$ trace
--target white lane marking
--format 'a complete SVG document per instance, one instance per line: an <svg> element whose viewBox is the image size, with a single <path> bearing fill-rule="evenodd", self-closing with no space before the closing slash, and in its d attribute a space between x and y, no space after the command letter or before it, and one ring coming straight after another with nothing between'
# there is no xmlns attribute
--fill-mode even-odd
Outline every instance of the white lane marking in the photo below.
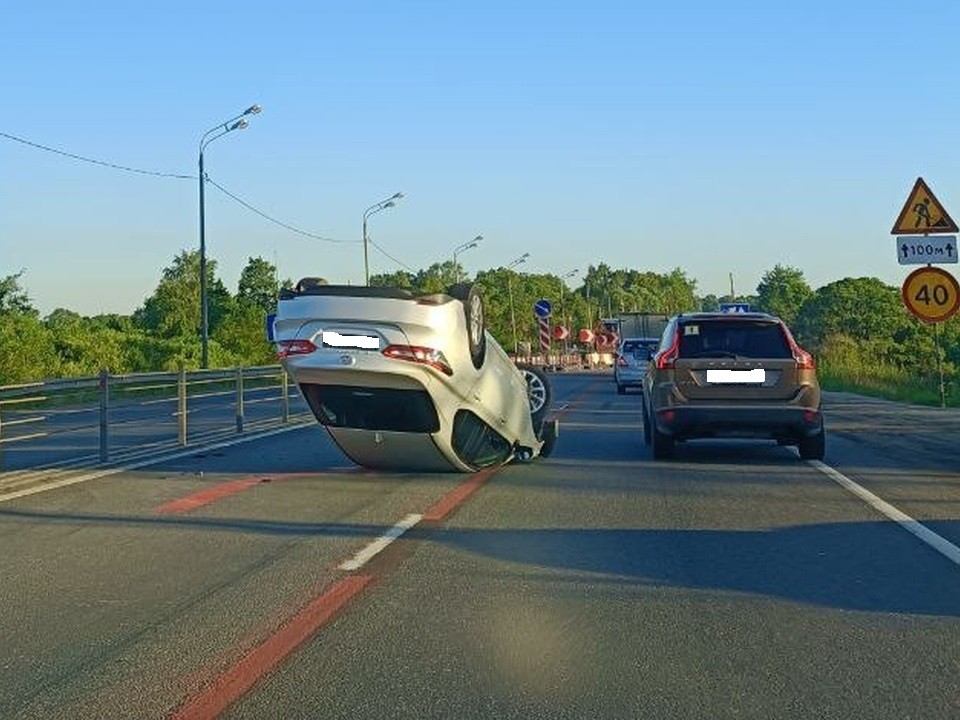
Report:
<svg viewBox="0 0 960 720"><path fill-rule="evenodd" d="M352 559L341 564L339 568L346 571L354 571L359 569L406 532L420 522L423 516L419 514L410 514L391 528L380 537L358 552Z"/></svg>
<svg viewBox="0 0 960 720"><path fill-rule="evenodd" d="M838 471L822 462L810 459L809 464L822 472L851 493L857 496L885 516L896 522L902 527L955 564L960 565L960 548L948 541L925 526L848 478Z"/></svg>
<svg viewBox="0 0 960 720"><path fill-rule="evenodd" d="M230 447L310 426L306 424L296 424L239 438L234 440L207 445L193 446L185 450L156 457L125 465L97 471L52 482L46 482L37 486L21 490L4 493L0 493L0 503L11 500L63 487L146 467L170 460L182 458L202 452Z"/></svg>

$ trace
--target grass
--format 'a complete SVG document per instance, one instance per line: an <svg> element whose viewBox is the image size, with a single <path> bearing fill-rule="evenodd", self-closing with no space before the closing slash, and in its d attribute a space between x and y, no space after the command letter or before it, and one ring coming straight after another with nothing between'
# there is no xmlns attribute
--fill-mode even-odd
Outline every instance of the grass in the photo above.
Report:
<svg viewBox="0 0 960 720"><path fill-rule="evenodd" d="M940 406L939 379L935 374L931 376L918 376L901 369L881 366L871 368L840 366L835 364L831 366L821 366L818 373L821 386L824 390L846 391L889 400L936 407ZM946 407L956 407L960 404L952 391L955 379L947 374L944 378Z"/></svg>

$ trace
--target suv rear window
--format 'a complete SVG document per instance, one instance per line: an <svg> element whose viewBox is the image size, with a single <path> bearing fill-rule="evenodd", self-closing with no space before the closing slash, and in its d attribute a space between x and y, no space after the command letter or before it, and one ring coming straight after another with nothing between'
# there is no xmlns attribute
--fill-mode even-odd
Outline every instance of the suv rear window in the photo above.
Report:
<svg viewBox="0 0 960 720"><path fill-rule="evenodd" d="M679 325L678 332L680 336L679 357L687 359L695 358L728 357L775 359L788 359L792 357L791 350L779 323L764 321L721 320L692 321Z"/></svg>

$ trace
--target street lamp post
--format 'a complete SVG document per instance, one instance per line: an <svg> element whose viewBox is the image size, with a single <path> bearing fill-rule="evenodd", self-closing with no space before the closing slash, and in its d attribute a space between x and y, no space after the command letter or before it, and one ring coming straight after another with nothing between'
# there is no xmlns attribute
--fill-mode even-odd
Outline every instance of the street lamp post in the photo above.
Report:
<svg viewBox="0 0 960 720"><path fill-rule="evenodd" d="M459 269L457 265L457 258L458 254L469 249L476 247L483 238L482 235L478 235L471 241L457 246L453 251L453 260L454 282L455 283L459 282L460 276Z"/></svg>
<svg viewBox="0 0 960 720"><path fill-rule="evenodd" d="M512 291L512 273L509 272L511 269L524 262L529 258L529 253L524 253L523 255L515 259L507 266L508 272L507 281L508 279L508 289L512 326L514 355L519 356L517 329L513 296Z"/></svg>
<svg viewBox="0 0 960 720"><path fill-rule="evenodd" d="M205 202L204 193L206 178L204 167L204 151L207 145L213 141L232 131L245 129L249 124L245 116L258 114L262 111L260 105L254 104L237 116L217 125L206 132L202 137L199 144L199 212L200 234L200 278L201 312L201 368L206 369L209 365L209 337L206 269L205 227Z"/></svg>
<svg viewBox="0 0 960 720"><path fill-rule="evenodd" d="M365 285L369 286L370 282L369 263L367 224L368 218L376 213L396 205L396 201L404 197L403 192L397 192L392 196L373 205L366 209L363 215L362 237L363 239L364 261Z"/></svg>
<svg viewBox="0 0 960 720"><path fill-rule="evenodd" d="M564 351L563 349L564 357L566 357L568 351L569 323L569 319L565 313L565 305L564 301L565 295L565 286L564 279L572 277L578 273L580 269L574 269L560 276L561 302L561 318L563 318L568 331L568 337L564 338L563 342Z"/></svg>

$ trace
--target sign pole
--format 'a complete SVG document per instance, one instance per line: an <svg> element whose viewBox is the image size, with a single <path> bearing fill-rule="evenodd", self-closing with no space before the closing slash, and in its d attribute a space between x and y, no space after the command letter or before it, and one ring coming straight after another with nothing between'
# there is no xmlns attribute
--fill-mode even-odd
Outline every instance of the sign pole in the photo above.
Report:
<svg viewBox="0 0 960 720"><path fill-rule="evenodd" d="M941 354L940 331L940 323L935 321L934 325L935 347L936 356L939 379L939 386L940 408L946 408L945 395L944 373Z"/></svg>

